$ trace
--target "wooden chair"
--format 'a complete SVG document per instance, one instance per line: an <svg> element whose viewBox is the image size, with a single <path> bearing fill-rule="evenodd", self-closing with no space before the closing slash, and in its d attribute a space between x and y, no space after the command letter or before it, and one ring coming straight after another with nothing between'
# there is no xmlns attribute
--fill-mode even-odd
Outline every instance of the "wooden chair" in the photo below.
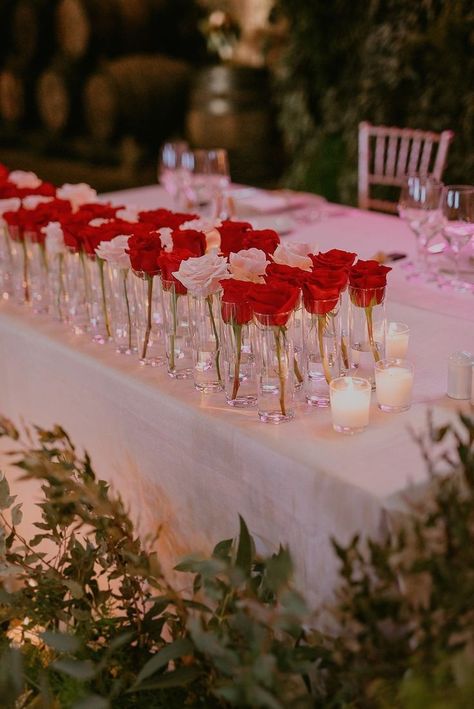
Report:
<svg viewBox="0 0 474 709"><path fill-rule="evenodd" d="M406 128L375 126L367 122L360 122L359 127L358 201L359 208L380 210L386 212L397 212L396 202L386 199L370 198L371 186L376 185L391 188L401 186L406 176L413 172L428 173L440 181L445 167L448 149L454 135L453 131L447 130L437 133Z"/></svg>

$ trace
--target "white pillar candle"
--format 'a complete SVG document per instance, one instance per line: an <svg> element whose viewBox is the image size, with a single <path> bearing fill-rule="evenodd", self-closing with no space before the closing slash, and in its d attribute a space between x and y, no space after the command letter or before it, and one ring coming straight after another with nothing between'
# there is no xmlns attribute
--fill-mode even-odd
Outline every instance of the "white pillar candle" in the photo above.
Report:
<svg viewBox="0 0 474 709"><path fill-rule="evenodd" d="M387 359L376 362L375 369L376 393L378 404L380 409L387 412L399 412L407 410L411 404L414 373L413 365L401 359Z"/></svg>
<svg viewBox="0 0 474 709"><path fill-rule="evenodd" d="M369 415L371 391L371 386L370 382L364 379L352 377L341 377L331 381L330 386L330 400L333 426L336 431L349 434L361 431L366 428L369 422Z"/></svg>
<svg viewBox="0 0 474 709"><path fill-rule="evenodd" d="M469 400L472 395L472 370L474 359L473 355L469 352L463 351L452 353L448 358L448 374L447 393L450 398L459 399L464 399Z"/></svg>
<svg viewBox="0 0 474 709"><path fill-rule="evenodd" d="M406 357L408 348L409 334L409 328L405 323L397 322L390 322L387 324L386 339L386 358L398 358L402 359Z"/></svg>

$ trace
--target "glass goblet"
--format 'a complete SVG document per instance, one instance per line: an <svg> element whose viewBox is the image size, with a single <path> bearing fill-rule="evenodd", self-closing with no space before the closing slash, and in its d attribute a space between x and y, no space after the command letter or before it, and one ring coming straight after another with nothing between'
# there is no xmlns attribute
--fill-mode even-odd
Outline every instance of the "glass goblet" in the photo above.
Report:
<svg viewBox="0 0 474 709"><path fill-rule="evenodd" d="M454 278L450 279L450 284L456 291L465 292L471 290L471 286L461 279L460 264L460 256L462 251L474 238L474 186L466 185L447 185L443 191L442 208L443 219L442 234L453 256L455 269Z"/></svg>
<svg viewBox="0 0 474 709"><path fill-rule="evenodd" d="M184 182L185 172L185 168L183 164L183 157L189 149L188 143L184 141L166 142L161 148L158 160L157 173L158 181L172 199L174 207L179 208L181 204Z"/></svg>

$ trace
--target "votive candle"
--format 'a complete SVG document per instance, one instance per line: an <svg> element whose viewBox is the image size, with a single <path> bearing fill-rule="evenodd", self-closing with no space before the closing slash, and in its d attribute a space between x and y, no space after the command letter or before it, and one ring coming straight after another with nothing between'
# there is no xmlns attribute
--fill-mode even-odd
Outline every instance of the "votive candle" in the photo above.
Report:
<svg viewBox="0 0 474 709"><path fill-rule="evenodd" d="M409 336L410 331L408 326L405 323L392 321L387 324L386 337L386 357L404 359L406 356L408 348Z"/></svg>
<svg viewBox="0 0 474 709"><path fill-rule="evenodd" d="M411 405L414 374L414 366L409 362L399 358L386 359L381 360L375 364L376 395L379 408L384 412L397 413L405 411L409 409Z"/></svg>
<svg viewBox="0 0 474 709"><path fill-rule="evenodd" d="M338 432L350 435L362 431L368 426L371 392L371 383L365 379L354 377L340 377L330 381L330 400L333 428Z"/></svg>

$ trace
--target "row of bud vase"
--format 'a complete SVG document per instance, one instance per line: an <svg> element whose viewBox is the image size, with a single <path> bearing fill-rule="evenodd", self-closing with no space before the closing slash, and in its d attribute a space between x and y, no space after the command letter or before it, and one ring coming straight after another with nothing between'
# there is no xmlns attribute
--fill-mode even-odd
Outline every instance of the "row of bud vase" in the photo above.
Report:
<svg viewBox="0 0 474 709"><path fill-rule="evenodd" d="M304 341L305 363L305 383L304 390L306 402L313 406L325 407L329 406L329 385L331 380L339 376L341 371L341 334L340 299L323 300L312 301L304 311Z"/></svg>
<svg viewBox="0 0 474 709"><path fill-rule="evenodd" d="M154 367L164 365L166 360L164 341L163 321L161 297L161 280L158 272L152 274L141 272L134 272L135 277L133 281L134 287L134 298L136 317L136 324L138 355L141 364Z"/></svg>
<svg viewBox="0 0 474 709"><path fill-rule="evenodd" d="M242 318L241 306L234 303L222 303L221 333L222 347L222 364L224 389L227 403L231 406L238 408L244 408L257 405L257 388L255 355L252 340L252 333L251 326L246 317Z"/></svg>
<svg viewBox="0 0 474 709"><path fill-rule="evenodd" d="M188 295L190 324L193 344L193 373L194 385L197 390L203 393L217 392L223 390L223 384L221 360L220 315L220 302L218 293L212 293L208 295Z"/></svg>

